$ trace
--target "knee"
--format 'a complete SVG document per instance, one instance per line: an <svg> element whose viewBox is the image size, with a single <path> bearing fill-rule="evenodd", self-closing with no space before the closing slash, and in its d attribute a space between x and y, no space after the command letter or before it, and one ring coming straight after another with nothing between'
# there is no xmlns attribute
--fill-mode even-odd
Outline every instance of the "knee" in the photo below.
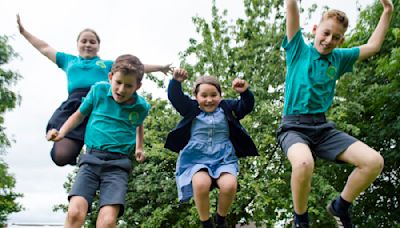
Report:
<svg viewBox="0 0 400 228"><path fill-rule="evenodd" d="M384 159L379 153L375 152L374 152L372 156L369 156L363 164L365 168L371 171L371 172L379 174L383 170L384 164Z"/></svg>
<svg viewBox="0 0 400 228"><path fill-rule="evenodd" d="M106 213L98 217L97 224L101 224L101 227L115 227L117 220L118 219L114 216L110 214L106 214Z"/></svg>
<svg viewBox="0 0 400 228"><path fill-rule="evenodd" d="M236 194L237 190L237 183L238 182L232 181L228 183L224 183L223 185L219 186L220 192L222 194L228 195L232 195Z"/></svg>
<svg viewBox="0 0 400 228"><path fill-rule="evenodd" d="M203 182L195 182L193 183L193 187L194 191L200 194L205 194L209 192L211 187L211 182L205 181Z"/></svg>
<svg viewBox="0 0 400 228"><path fill-rule="evenodd" d="M305 160L300 160L292 163L292 172L301 173L299 174L306 175L310 175L313 173L314 169L314 161L309 159L303 159Z"/></svg>
<svg viewBox="0 0 400 228"><path fill-rule="evenodd" d="M68 210L67 217L68 221L72 222L73 223L83 223L85 219L87 213L81 210L77 207L69 207Z"/></svg>

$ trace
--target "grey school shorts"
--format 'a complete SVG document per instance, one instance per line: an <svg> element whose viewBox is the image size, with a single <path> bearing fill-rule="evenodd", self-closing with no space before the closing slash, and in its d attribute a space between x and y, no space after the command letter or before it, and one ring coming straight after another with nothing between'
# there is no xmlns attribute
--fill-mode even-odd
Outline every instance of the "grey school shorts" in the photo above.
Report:
<svg viewBox="0 0 400 228"><path fill-rule="evenodd" d="M335 159L338 155L345 151L348 147L358 140L355 138L339 130L335 129L335 123L326 120L325 116L322 112L321 114L308 114L290 115L284 116L282 122L277 131L277 140L287 157L288 150L294 143L302 143L308 145L313 155L314 159L318 157L323 159L343 163Z"/></svg>
<svg viewBox="0 0 400 228"><path fill-rule="evenodd" d="M81 196L87 200L89 206L88 211L90 213L92 203L97 190L99 190L99 208L100 208L106 205L120 205L120 210L118 216L122 216L124 212L125 198L128 186L128 177L132 167L132 163L128 156L123 154L98 150L92 149L88 149L86 154L81 154L79 162L79 169L74 183L68 197L68 201L74 196Z"/></svg>

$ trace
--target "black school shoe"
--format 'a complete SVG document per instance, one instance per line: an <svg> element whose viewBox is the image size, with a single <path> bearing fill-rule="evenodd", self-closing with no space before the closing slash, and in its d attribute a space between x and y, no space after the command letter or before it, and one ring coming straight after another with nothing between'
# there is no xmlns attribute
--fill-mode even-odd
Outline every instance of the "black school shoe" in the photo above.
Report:
<svg viewBox="0 0 400 228"><path fill-rule="evenodd" d="M349 212L342 214L337 213L333 207L333 203L334 201L330 202L326 208L326 209L330 215L334 218L336 223L339 228L352 228L354 227L351 221L351 216Z"/></svg>
<svg viewBox="0 0 400 228"><path fill-rule="evenodd" d="M223 224L218 224L217 221L217 214L216 214L212 217L214 217L214 223L216 228L228 228L228 226L226 220L225 220Z"/></svg>

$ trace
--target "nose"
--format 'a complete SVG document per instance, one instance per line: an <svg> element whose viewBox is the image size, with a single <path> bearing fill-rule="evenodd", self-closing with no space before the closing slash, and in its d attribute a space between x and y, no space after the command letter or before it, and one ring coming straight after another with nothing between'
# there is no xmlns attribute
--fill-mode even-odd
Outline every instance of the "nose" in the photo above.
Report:
<svg viewBox="0 0 400 228"><path fill-rule="evenodd" d="M328 36L327 36L325 40L326 40L327 43L330 43L332 40L332 35Z"/></svg>

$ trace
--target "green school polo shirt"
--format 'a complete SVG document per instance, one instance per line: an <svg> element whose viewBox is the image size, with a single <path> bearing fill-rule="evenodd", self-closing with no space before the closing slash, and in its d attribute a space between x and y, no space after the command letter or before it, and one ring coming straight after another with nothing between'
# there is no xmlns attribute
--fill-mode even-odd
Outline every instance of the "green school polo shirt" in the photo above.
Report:
<svg viewBox="0 0 400 228"><path fill-rule="evenodd" d="M68 93L70 93L74 90L80 88L89 88L97 82L102 81L108 81L108 73L110 72L113 62L109 60L103 60L96 56L89 59L85 59L80 56L76 56L61 52L56 52L56 62L57 66L63 70L66 74L67 78L68 89Z"/></svg>
<svg viewBox="0 0 400 228"><path fill-rule="evenodd" d="M79 110L85 116L90 115L85 134L85 143L87 147L102 150L106 150L112 152L116 152L129 155L134 149L136 142L136 127L142 124L149 111L150 106L144 98L135 93L133 95L136 102L133 104L119 104L113 99L110 84L105 82L99 82L94 85L84 99Z"/></svg>
<svg viewBox="0 0 400 228"><path fill-rule="evenodd" d="M313 43L307 45L304 40L300 29L289 43L287 37L283 40L282 45L286 52L286 59L287 69L285 85L284 115L297 114L306 114L325 113L332 103L335 91L336 82L344 73L352 71L353 65L358 58L360 51L358 47L352 48L335 48L332 53L326 55L322 55L313 47Z"/></svg>

